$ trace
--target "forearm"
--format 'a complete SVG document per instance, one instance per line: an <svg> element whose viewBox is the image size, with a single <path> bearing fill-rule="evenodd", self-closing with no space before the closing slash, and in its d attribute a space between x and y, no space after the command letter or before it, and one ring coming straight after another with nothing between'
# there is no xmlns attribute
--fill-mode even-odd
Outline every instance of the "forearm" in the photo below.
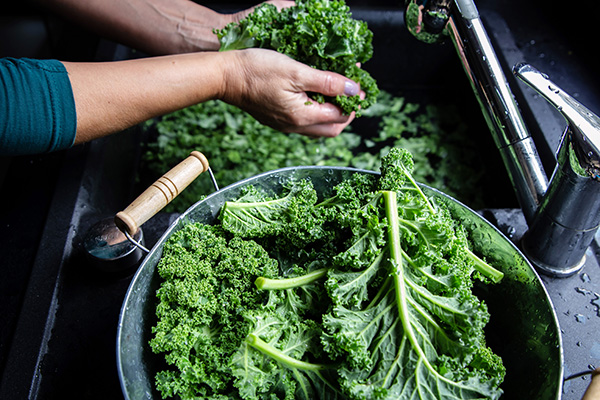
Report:
<svg viewBox="0 0 600 400"><path fill-rule="evenodd" d="M344 115L339 108L329 103L320 104L311 100L307 93L320 93L326 96L355 95L359 92L359 86L341 75L327 71L319 71L272 50L249 49L223 52L203 52L114 62L94 63L60 62L56 60L26 60L0 59L0 101L4 106L0 128L0 149L3 154L28 154L60 150L70 147L74 143L81 143L121 131L146 120L212 99L219 99L247 111L259 121L283 132L294 132L315 136L336 136L351 122L353 115Z"/></svg>
<svg viewBox="0 0 600 400"><path fill-rule="evenodd" d="M143 121L201 102L222 96L224 75L226 68L235 56L231 54L209 52L104 63L64 63L71 82L77 115L77 130L75 143L80 143L120 131Z"/></svg>
<svg viewBox="0 0 600 400"><path fill-rule="evenodd" d="M217 37L211 31L216 27L222 27L229 21L228 17L188 0L89 0L83 1L61 0L39 0L40 3L101 35L152 55L183 53L204 50L217 50L219 46Z"/></svg>

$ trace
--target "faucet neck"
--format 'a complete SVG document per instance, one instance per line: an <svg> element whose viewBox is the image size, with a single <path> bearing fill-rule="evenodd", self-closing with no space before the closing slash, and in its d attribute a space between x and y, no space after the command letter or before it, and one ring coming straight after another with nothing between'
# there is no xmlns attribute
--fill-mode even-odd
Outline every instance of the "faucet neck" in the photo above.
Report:
<svg viewBox="0 0 600 400"><path fill-rule="evenodd" d="M456 0L447 29L482 111L484 117L502 157L518 200L527 221L531 221L548 187L548 179L531 136L526 126L502 68L474 4L472 0Z"/></svg>

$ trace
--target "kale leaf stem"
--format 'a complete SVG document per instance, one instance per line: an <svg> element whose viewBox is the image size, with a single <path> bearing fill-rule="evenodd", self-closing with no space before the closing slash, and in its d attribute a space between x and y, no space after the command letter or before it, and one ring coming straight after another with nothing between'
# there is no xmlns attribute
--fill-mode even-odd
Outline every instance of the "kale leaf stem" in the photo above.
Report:
<svg viewBox="0 0 600 400"><path fill-rule="evenodd" d="M415 188L418 192L419 194L425 202L428 209L435 215L436 211L431 203L427 197L423 192L418 184L414 179L411 174L407 172L406 174L405 174L407 178Z"/></svg>
<svg viewBox="0 0 600 400"><path fill-rule="evenodd" d="M311 363L302 361L289 356L261 339L256 335L251 333L247 336L246 341L250 346L279 362L291 368L315 372L327 369L329 368L324 365Z"/></svg>
<svg viewBox="0 0 600 400"><path fill-rule="evenodd" d="M403 259L403 253L400 244L400 226L398 212L397 195L395 191L383 191L388 228L389 246L392 265L393 270L392 275L394 283L396 298L396 302L400 319L406 336L410 342L414 350L418 354L420 359L431 369L433 370L419 344L411 324L411 319L408 309L406 288L404 282Z"/></svg>
<svg viewBox="0 0 600 400"><path fill-rule="evenodd" d="M491 266L480 258L469 249L465 247L466 252L469 256L474 262L475 269L482 274L493 281L494 283L498 283L502 280L504 276L503 272L500 271Z"/></svg>
<svg viewBox="0 0 600 400"><path fill-rule="evenodd" d="M327 273L328 268L322 268L301 276L284 279L272 279L263 277L259 277L254 281L257 288L261 290L283 290L302 286L311 283L324 277Z"/></svg>

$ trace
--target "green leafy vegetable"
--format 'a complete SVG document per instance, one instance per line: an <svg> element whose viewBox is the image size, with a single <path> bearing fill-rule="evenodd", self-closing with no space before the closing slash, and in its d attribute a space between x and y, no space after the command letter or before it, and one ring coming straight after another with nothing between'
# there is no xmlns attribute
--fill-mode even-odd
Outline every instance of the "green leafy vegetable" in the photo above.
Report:
<svg viewBox="0 0 600 400"><path fill-rule="evenodd" d="M484 329L490 317L486 305L471 292L475 279L491 284L502 279L503 274L471 251L467 232L454 219L442 203L426 196L412 176L413 161L409 152L393 147L381 162L381 176L357 174L335 186L331 194L319 199L309 180L288 182L288 190L278 198L249 187L238 200L225 203L216 225L189 224L169 239L157 269L164 280L158 292L157 323L151 343L154 352L163 353L170 368L157 374L157 387L164 396L247 399L396 399L400 398L429 399L497 399L505 372L501 358L486 345Z"/></svg>
<svg viewBox="0 0 600 400"><path fill-rule="evenodd" d="M412 172L415 180L432 186L460 200L475 210L493 204L492 198L483 200L483 193L499 193L499 183L488 179L481 152L455 107L441 104L424 106L409 102L405 98L382 92L377 103L364 112L363 116L338 137L317 139L295 134L284 134L261 124L248 114L237 108L219 101L211 101L184 109L147 124L147 131L153 135L147 139L147 150L143 156L143 166L140 179L147 179L147 186L194 150L200 150L208 157L217 182L222 187L263 172L289 166L308 165L348 166L373 170L379 170L382 153L386 155L391 147L402 147L410 151L419 167ZM204 173L166 207L169 212L181 212L214 190L209 176ZM512 193L509 186L505 191Z"/></svg>
<svg viewBox="0 0 600 400"><path fill-rule="evenodd" d="M157 388L166 396L179 396L184 399L211 395L216 392L227 393L231 385L230 366L223 363L223 354L232 354L238 349L241 340L248 334L250 323L238 317L238 310L261 308L266 297L263 293L252 290L254 280L259 276L274 277L278 275L276 262L268 256L265 250L254 242L236 238L226 239L220 227L196 224L190 224L186 228L175 233L164 247L158 271L163 281L157 293L159 301L156 311L158 322L153 330L154 336L150 343L154 352L165 353L165 361L175 368L157 374Z"/></svg>
<svg viewBox="0 0 600 400"><path fill-rule="evenodd" d="M316 194L308 182L304 181L293 186L286 196L270 200L263 200L259 202L245 202L244 198L252 196L247 193L236 203L227 202L222 209L222 226L229 231L235 231L238 235L246 237L260 237L277 235L290 228L288 225L298 221L292 221L292 215L286 211L292 209L297 213L308 212L317 200ZM235 212L230 212L231 207L235 207Z"/></svg>
<svg viewBox="0 0 600 400"><path fill-rule="evenodd" d="M249 16L237 23L231 23L221 30L215 31L220 41L222 51L255 47L275 50L317 69L337 72L359 83L366 96L362 100L359 95L350 97L338 96L334 99L329 99L342 108L348 114L353 111L358 115L364 110L375 103L379 90L375 81L369 73L357 66L368 61L372 56L373 51L372 42L373 33L369 30L366 22L353 19L349 8L343 0L297 0L295 5L278 12L275 6L267 3L259 6ZM321 95L314 94L313 98L321 103L327 100Z"/></svg>

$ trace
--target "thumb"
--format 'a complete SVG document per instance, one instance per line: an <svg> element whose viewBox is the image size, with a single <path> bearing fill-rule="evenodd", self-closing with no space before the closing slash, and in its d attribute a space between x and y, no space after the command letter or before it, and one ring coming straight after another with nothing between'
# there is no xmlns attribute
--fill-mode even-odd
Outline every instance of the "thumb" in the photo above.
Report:
<svg viewBox="0 0 600 400"><path fill-rule="evenodd" d="M339 95L354 96L360 94L360 85L357 83L339 74L333 72L311 69L311 73L302 74L302 81L300 84L302 90L312 92L320 93L326 96L333 97Z"/></svg>

